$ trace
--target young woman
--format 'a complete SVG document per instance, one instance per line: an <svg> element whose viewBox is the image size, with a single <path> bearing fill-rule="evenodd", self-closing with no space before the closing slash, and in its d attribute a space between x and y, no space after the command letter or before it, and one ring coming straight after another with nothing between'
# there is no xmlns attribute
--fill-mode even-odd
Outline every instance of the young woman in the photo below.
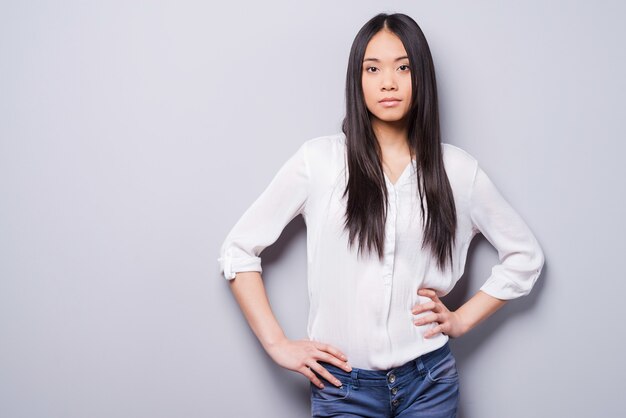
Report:
<svg viewBox="0 0 626 418"><path fill-rule="evenodd" d="M304 374L310 381L312 416L415 417L455 417L459 398L459 374L447 340L461 336L501 307L506 301L528 294L539 276L544 262L543 252L533 233L470 154L455 146L441 141L434 65L427 42L417 23L405 14L380 14L368 21L358 33L351 48L347 74L346 99L347 107L341 133L310 139L301 144L231 230L221 248L220 267L255 334L273 360L282 367ZM307 226L307 273L310 304L307 339L295 341L286 338L271 310L261 278L261 250L274 243L286 225L300 213ZM463 273L468 247L473 237L480 231L498 251L500 262L477 293L456 311L451 311L438 299L450 292Z"/></svg>

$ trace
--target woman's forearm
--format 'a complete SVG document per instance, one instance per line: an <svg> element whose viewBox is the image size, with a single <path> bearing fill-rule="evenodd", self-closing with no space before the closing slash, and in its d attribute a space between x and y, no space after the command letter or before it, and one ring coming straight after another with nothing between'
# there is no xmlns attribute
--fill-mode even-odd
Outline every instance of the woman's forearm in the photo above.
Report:
<svg viewBox="0 0 626 418"><path fill-rule="evenodd" d="M230 287L243 313L251 328L267 352L269 347L277 342L286 338L284 333L272 311L267 296L261 274L255 270L248 272L240 272L236 273L236 277L230 281Z"/></svg>
<svg viewBox="0 0 626 418"><path fill-rule="evenodd" d="M467 332L491 315L506 303L507 300L498 299L480 290L476 294L459 308L456 311L460 316L465 328L465 332Z"/></svg>
<svg viewBox="0 0 626 418"><path fill-rule="evenodd" d="M348 372L352 369L342 351L333 346L306 338L290 340L285 335L271 310L260 272L254 271L248 272L237 272L235 278L231 280L230 286L250 326L268 354L277 364L287 369L303 374L316 386L323 388L322 378L338 387L342 386L342 382L317 362L322 361L328 362Z"/></svg>

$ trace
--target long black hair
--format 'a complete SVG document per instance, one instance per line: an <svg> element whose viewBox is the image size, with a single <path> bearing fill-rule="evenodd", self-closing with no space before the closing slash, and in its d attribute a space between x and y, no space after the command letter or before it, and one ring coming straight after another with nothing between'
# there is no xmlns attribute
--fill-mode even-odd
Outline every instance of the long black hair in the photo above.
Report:
<svg viewBox="0 0 626 418"><path fill-rule="evenodd" d="M382 166L382 153L370 121L369 111L366 106L362 86L362 70L364 55L370 39L383 28L397 35L404 45L410 63L412 88L412 102L407 116L409 149L416 157L416 172L422 224L424 228L422 248L428 247L435 258L440 269L444 270L448 259L452 266L452 252L457 224L456 211L453 195L443 163L436 82L433 60L427 41L420 27L411 17L400 13L389 14L380 13L368 21L360 30L354 40L350 51L346 83L346 114L342 124L342 130L346 137L349 178L342 197L348 196L344 226L349 232L349 246L353 246L354 239L358 236L359 241L358 252L375 249L382 260L383 256L388 197ZM422 202L425 195L426 209Z"/></svg>

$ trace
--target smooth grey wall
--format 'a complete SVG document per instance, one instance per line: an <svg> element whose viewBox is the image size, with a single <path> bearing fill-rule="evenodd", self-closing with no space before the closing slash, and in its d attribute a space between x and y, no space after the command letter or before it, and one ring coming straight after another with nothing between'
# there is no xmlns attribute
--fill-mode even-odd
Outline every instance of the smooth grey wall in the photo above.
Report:
<svg viewBox="0 0 626 418"><path fill-rule="evenodd" d="M282 162L307 138L339 132L348 50L357 31L373 15L382 11L407 13L417 20L428 38L437 69L444 141L460 146L475 156L535 233L546 253L544 272L530 295L511 302L468 334L451 342L461 374L461 418L490 418L619 416L625 414L623 297L626 287L624 272L624 124L626 7L619 1L434 2L326 1L305 2L73 1L0 2L0 417L122 417L309 417L308 379L272 363L250 330L217 266L218 247L236 220L266 186ZM290 339L306 337L305 225L299 216L263 254L264 277L274 311ZM466 274L445 301L453 309L471 297L486 279L498 254L481 235L472 243Z"/></svg>

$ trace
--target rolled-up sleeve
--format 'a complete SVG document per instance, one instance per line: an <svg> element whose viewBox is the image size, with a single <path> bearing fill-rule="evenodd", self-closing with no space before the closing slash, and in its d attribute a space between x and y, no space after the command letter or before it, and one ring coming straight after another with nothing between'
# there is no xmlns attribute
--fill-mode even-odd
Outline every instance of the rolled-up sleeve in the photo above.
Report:
<svg viewBox="0 0 626 418"><path fill-rule="evenodd" d="M218 262L221 274L228 280L234 279L237 272L250 271L262 272L260 253L276 241L285 227L291 220L304 211L309 191L309 170L306 152L307 142L304 142L297 150L280 168L266 188L243 214L227 235L221 246Z"/></svg>
<svg viewBox="0 0 626 418"><path fill-rule="evenodd" d="M497 188L477 163L474 176L470 200L472 224L475 232L481 232L485 237L497 250L500 263L494 266L489 277L480 289L491 296L505 300L514 299L529 294L539 276L544 264L544 253L538 241L524 220L501 194Z"/></svg>

